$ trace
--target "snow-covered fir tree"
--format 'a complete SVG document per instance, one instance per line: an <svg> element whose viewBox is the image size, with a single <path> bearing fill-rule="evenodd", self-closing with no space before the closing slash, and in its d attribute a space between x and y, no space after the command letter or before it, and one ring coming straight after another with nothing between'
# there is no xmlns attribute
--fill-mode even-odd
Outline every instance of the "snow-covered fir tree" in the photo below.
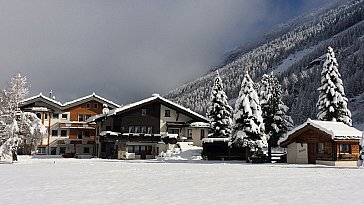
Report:
<svg viewBox="0 0 364 205"><path fill-rule="evenodd" d="M230 105L228 104L227 97L224 91L223 84L218 71L216 71L216 76L214 80L214 85L212 89L210 99L209 106L207 112L207 116L211 121L211 126L212 132L209 137L214 138L227 138L231 137L232 130L231 125L232 121L231 117L232 109Z"/></svg>
<svg viewBox="0 0 364 205"><path fill-rule="evenodd" d="M338 69L338 64L336 59L335 54L332 48L328 46L328 52L326 55L326 59L324 63L322 72L321 73L321 87L318 88L319 94L319 99L317 103L318 112L317 117L319 120L330 121L335 121L342 122L350 126L352 125L351 113L347 106L348 99L346 97L344 90L343 81L341 80L341 76Z"/></svg>
<svg viewBox="0 0 364 205"><path fill-rule="evenodd" d="M247 71L242 81L241 88L239 95L236 101L235 106L233 118L233 127L232 142L247 147L251 148L262 147L267 145L267 141L266 136L264 132L264 125L262 116L262 112L260 104L258 95L254 87L254 84Z"/></svg>
<svg viewBox="0 0 364 205"><path fill-rule="evenodd" d="M259 95L262 112L263 121L265 125L265 132L267 136L268 140L268 159L271 159L271 147L278 147L278 140L289 130L293 127L293 125L291 117L287 115L288 107L283 103L282 98L282 90L278 80L273 74L268 75L264 74L259 85Z"/></svg>
<svg viewBox="0 0 364 205"><path fill-rule="evenodd" d="M17 152L20 146L25 142L30 145L36 144L36 141L42 138L46 133L46 129L41 122L41 120L33 113L20 111L19 105L24 98L28 93L29 90L27 84L26 77L18 73L12 78L10 80L6 89L3 90L0 94L0 123L1 127L0 134L0 157L6 157L10 156L13 160L17 160Z"/></svg>

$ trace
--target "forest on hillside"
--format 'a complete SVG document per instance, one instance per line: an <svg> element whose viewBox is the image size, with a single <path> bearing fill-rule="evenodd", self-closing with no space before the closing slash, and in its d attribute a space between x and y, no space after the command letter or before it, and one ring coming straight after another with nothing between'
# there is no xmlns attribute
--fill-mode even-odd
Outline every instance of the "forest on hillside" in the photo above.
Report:
<svg viewBox="0 0 364 205"><path fill-rule="evenodd" d="M364 91L364 51L363 47L364 35L364 0L352 0L343 2L333 7L321 8L286 24L284 28L273 35L278 36L243 54L219 69L220 75L225 86L225 92L233 105L239 92L244 71L248 71L254 81L258 82L263 74L274 72L282 85L284 93L283 100L290 109L289 113L292 117L295 124L301 123L309 118L316 119L316 103L318 99L318 89L320 82L320 75L322 68L322 61L328 46L334 48L347 95L349 99L349 107L353 114L353 122L357 124L364 122L362 110L357 102ZM191 109L205 115L214 77L212 72L200 78L177 88L166 94L166 97ZM284 61L294 62L285 66ZM300 53L301 57L295 57Z"/></svg>

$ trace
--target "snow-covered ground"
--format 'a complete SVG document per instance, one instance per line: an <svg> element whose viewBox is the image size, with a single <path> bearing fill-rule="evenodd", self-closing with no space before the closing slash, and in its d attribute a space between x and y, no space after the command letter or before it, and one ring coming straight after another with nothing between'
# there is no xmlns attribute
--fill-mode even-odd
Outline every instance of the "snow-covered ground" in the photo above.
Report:
<svg viewBox="0 0 364 205"><path fill-rule="evenodd" d="M93 159L64 159L60 158L48 159L32 159L28 157L20 157L20 162L15 164L0 164L0 194L0 204L124 204L277 204L361 204L364 189L361 182L364 177L364 169L350 168L339 168L322 166L304 165L270 164L245 164L241 162L181 161L159 161L155 160L137 161L128 161Z"/></svg>
<svg viewBox="0 0 364 205"><path fill-rule="evenodd" d="M159 157L157 157L157 160L161 161L168 160L200 160L202 159L201 155L202 149L202 147L191 145L194 143L190 142L178 142L177 144L179 148L175 148L168 150L164 153L164 152L161 153Z"/></svg>

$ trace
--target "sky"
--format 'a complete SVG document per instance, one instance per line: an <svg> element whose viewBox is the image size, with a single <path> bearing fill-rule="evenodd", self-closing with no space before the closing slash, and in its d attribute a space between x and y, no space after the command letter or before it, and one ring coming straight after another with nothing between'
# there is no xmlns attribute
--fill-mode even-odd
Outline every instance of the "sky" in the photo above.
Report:
<svg viewBox="0 0 364 205"><path fill-rule="evenodd" d="M283 23L301 14L326 3L331 0L187 0L183 1L171 0L107 0L66 0L62 1L36 0L29 1L5 0L0 2L0 88L4 88L8 80L18 72L26 76L30 86L30 96L42 93L47 95L51 89L57 100L63 102L94 93L120 104L125 104L148 97L155 93L163 94L185 83L196 79L204 74L223 61L224 54L239 46L262 36L276 24Z"/></svg>

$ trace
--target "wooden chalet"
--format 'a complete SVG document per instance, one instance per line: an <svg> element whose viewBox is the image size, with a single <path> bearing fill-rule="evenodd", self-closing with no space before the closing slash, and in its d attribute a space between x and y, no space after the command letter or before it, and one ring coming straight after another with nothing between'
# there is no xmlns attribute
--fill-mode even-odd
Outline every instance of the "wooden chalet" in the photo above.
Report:
<svg viewBox="0 0 364 205"><path fill-rule="evenodd" d="M198 146L201 146L201 139L207 137L209 124L208 119L182 106L172 102L154 93L153 96L131 104L109 111L107 114L96 116L88 121L91 123L96 123L97 127L96 148L97 155L102 158L137 159L152 159L160 153L169 149L175 146L177 142L184 141L188 141Z"/></svg>
<svg viewBox="0 0 364 205"><path fill-rule="evenodd" d="M288 133L287 134L286 138L280 141L280 146L286 148L287 148L287 163L308 164L319 164L335 166L354 166L359 158L360 150L359 141L362 135L362 132L341 122L322 121L307 119L309 120Z"/></svg>

